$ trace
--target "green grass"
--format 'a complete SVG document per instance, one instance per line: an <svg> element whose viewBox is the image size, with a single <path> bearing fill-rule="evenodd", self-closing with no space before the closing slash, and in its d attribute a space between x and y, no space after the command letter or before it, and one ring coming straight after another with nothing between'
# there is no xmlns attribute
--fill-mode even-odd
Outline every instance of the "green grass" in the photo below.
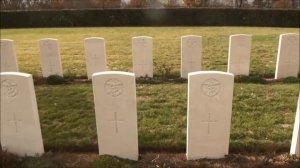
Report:
<svg viewBox="0 0 300 168"><path fill-rule="evenodd" d="M65 159L66 155L59 152L87 153L91 151L94 159L88 162L90 167L110 166L115 167L133 167L150 164L156 166L151 155L148 159L146 153L150 151L159 152L169 152L168 157L173 152L184 153L186 144L187 100L187 81L179 78L180 64L180 36L192 34L203 36L203 69L226 71L227 65L228 39L230 34L252 34L253 39L251 60L250 77L241 77L237 79L234 88L233 111L231 127L230 153L249 153L254 155L261 152L269 154L279 152L287 154L289 150L296 109L296 103L299 92L299 78L289 78L273 83L268 83L261 77L274 77L276 57L279 34L284 33L298 33L299 29L285 28L217 27L128 27L120 28L58 28L36 29L0 29L1 37L15 40L20 71L33 74L37 83L35 87L44 144L47 153L41 158L11 158L4 155L0 161L6 165L13 167L65 167L72 165L71 160L80 161L87 157L79 158ZM72 81L73 78L86 77L86 72L83 43L84 38L95 36L104 37L106 41L107 61L109 69L113 70L132 71L131 36L145 35L152 36L154 41L154 71L156 79L137 79L137 94L139 149L142 154L142 162L132 162L108 156L97 158L98 149L92 86L90 82L82 83ZM41 73L37 41L49 37L59 39L60 43L64 74L68 79L65 85L46 85L44 81L40 79ZM240 157L222 160L219 164L232 162L234 168ZM202 163L190 164L196 166L210 167L210 161ZM168 165L175 168L174 164L165 164L163 158L160 167ZM87 167L82 163L76 163L77 167ZM298 164L287 157L286 162L290 162ZM189 167L188 163L182 163L183 167ZM261 166L266 166L263 158ZM165 160L174 159L166 157ZM54 84L58 81L54 80Z"/></svg>
<svg viewBox="0 0 300 168"><path fill-rule="evenodd" d="M154 71L155 75L160 76L162 72L167 67L171 69L170 73L179 76L180 68L180 37L183 35L189 35L191 34L203 36L203 70L215 70L226 71L227 67L227 62L229 35L234 34L251 34L253 39L252 47L251 64L250 73L253 75L259 75L273 78L275 70L277 49L279 37L280 33L299 33L299 29L295 28L269 28L247 27L120 27L114 28L110 27L106 28L61 28L27 29L0 29L1 37L15 40L20 71L34 74L34 76L41 76L40 60L39 57L38 40L45 38L57 38L60 43L60 50L62 58L62 62L65 76L70 77L86 77L86 69L84 53L83 39L92 36L104 37L106 41L107 61L109 69L113 70L132 71L131 37L142 35L152 36L154 45L153 51L155 64Z"/></svg>
<svg viewBox="0 0 300 168"><path fill-rule="evenodd" d="M235 84L234 93L232 122L230 147L231 151L262 151L264 152L272 150L279 151L288 151L290 144L291 137L296 108L296 100L299 93L299 88L298 84L278 84L274 85L248 84ZM36 91L41 123L44 142L46 149L90 151L97 151L97 142L96 127L93 100L92 86L89 84L78 84L53 86L43 85L36 86ZM175 84L166 83L164 84L137 84L137 95L139 146L141 151L153 150L158 151L185 151L186 132L187 94L187 84Z"/></svg>

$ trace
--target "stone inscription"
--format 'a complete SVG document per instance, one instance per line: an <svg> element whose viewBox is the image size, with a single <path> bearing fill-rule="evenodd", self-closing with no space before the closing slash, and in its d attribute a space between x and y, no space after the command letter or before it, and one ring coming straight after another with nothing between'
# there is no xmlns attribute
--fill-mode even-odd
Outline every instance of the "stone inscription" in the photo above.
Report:
<svg viewBox="0 0 300 168"><path fill-rule="evenodd" d="M206 96L211 97L215 96L219 93L221 86L220 82L218 80L214 79L208 79L204 81L201 86L203 92Z"/></svg>
<svg viewBox="0 0 300 168"><path fill-rule="evenodd" d="M106 81L105 84L105 89L107 94L113 97L118 97L122 95L123 89L123 83L120 81L116 79L110 79Z"/></svg>

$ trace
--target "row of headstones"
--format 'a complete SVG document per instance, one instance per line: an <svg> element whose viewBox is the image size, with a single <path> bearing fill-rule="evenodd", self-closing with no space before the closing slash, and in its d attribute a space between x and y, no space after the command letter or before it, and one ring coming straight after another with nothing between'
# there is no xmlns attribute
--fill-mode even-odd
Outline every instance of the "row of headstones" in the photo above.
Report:
<svg viewBox="0 0 300 168"><path fill-rule="evenodd" d="M221 158L228 154L232 111L232 104L234 80L233 74L224 72L212 71L200 71L188 73L188 94L187 117L187 142L186 149L187 159L191 160L203 158ZM133 73L112 71L94 73L92 76L96 122L98 139L99 155L105 155L106 154L134 160L138 160L138 144L136 91L135 76ZM27 155L31 156L44 154L44 150L37 105L32 76L28 74L16 72L3 72L1 76L1 142L3 150L22 156ZM300 156L299 143L300 129L299 117L300 107L300 93L298 103L290 153Z"/></svg>
<svg viewBox="0 0 300 168"><path fill-rule="evenodd" d="M299 35L289 33L291 34L281 34L279 43L276 68L275 79L293 76L293 77L297 77L299 70ZM235 75L249 75L251 48L252 38L250 35L240 34L230 36L229 54L228 61L228 68L227 72L233 73ZM133 70L136 77L153 77L153 70L152 37L142 36L137 37L133 37L132 40ZM202 49L202 36L189 35L191 36L181 36L181 77L186 79L189 72L201 71ZM51 75L58 75L63 76L58 40L54 39L44 39L39 41L40 53L43 77L47 77ZM84 39L87 70L87 75L90 80L93 73L107 70L106 65L106 61L105 42L103 38L93 38ZM1 40L1 72L19 71L14 47L12 40Z"/></svg>

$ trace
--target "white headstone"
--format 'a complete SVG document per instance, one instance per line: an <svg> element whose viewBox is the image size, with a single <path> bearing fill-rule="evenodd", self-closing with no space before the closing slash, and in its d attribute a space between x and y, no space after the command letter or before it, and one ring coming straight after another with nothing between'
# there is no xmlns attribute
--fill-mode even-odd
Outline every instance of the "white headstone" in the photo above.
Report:
<svg viewBox="0 0 300 168"><path fill-rule="evenodd" d="M187 160L193 160L203 158L211 158L209 159L221 158L228 154L229 148L230 130L231 122L232 106L233 90L234 78L233 74L229 73L214 71L203 71L201 72L193 72L188 74L188 111L187 118L188 116L187 127Z"/></svg>
<svg viewBox="0 0 300 168"><path fill-rule="evenodd" d="M0 72L17 72L19 71L17 61L15 49L14 42L13 40L5 39L1 39L0 44L0 52L1 50L0 59Z"/></svg>
<svg viewBox="0 0 300 168"><path fill-rule="evenodd" d="M133 37L132 40L132 45L133 65L133 70L135 74L136 77L153 77L153 60L152 47L153 49L152 37L143 36L139 36L137 37Z"/></svg>
<svg viewBox="0 0 300 168"><path fill-rule="evenodd" d="M182 36L181 39L181 76L182 78L186 78L188 77L188 73L192 72L199 71L201 70L202 54L202 37L200 36L193 35L189 35L187 36Z"/></svg>
<svg viewBox="0 0 300 168"><path fill-rule="evenodd" d="M99 155L111 155L116 156L122 158L134 160L138 160L138 144L137 121L136 93L135 78L133 73L113 71L104 72L94 73L92 77L94 97L97 130L99 151Z"/></svg>
<svg viewBox="0 0 300 168"><path fill-rule="evenodd" d="M86 38L84 41L86 60L87 71L88 79L90 79L92 78L92 74L97 72L106 71L106 58L105 43L104 38L93 37L91 38Z"/></svg>
<svg viewBox="0 0 300 168"><path fill-rule="evenodd" d="M252 39L251 35L242 34L238 34L236 35L232 35L230 36L229 45L228 67L228 68L227 72L232 73L235 75L244 75L248 76L249 74L250 63L251 47L251 43Z"/></svg>
<svg viewBox="0 0 300 168"><path fill-rule="evenodd" d="M32 76L28 74L16 72L4 72L0 73L1 79L1 141L2 149L11 153L21 156L34 156L43 154L44 150L37 105Z"/></svg>
<svg viewBox="0 0 300 168"><path fill-rule="evenodd" d="M61 56L60 56L58 40L56 39L43 39L39 41L39 45L41 61L43 77L47 77L51 75L56 75L63 76L62 66L61 61Z"/></svg>
<svg viewBox="0 0 300 168"><path fill-rule="evenodd" d="M295 154L298 157L300 157L300 94L298 98L298 99L296 115L295 120L293 132L293 136L292 139L290 152L291 154Z"/></svg>
<svg viewBox="0 0 300 168"><path fill-rule="evenodd" d="M275 78L276 79L288 77L296 77L299 72L300 66L299 50L300 45L299 40L299 34L296 34L291 33L287 34L281 34L280 36L278 50L276 67Z"/></svg>

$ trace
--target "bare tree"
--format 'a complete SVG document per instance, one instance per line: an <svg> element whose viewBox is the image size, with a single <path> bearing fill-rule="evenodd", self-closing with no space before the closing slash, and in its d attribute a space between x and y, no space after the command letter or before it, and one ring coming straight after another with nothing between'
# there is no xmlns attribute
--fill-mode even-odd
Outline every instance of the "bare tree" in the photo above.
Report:
<svg viewBox="0 0 300 168"><path fill-rule="evenodd" d="M186 7L200 7L209 6L210 4L210 0L184 0L184 3Z"/></svg>
<svg viewBox="0 0 300 168"><path fill-rule="evenodd" d="M248 4L248 0L235 0L235 6L239 8L246 7Z"/></svg>
<svg viewBox="0 0 300 168"><path fill-rule="evenodd" d="M270 8L272 5L272 0L254 0L253 5L258 8Z"/></svg>
<svg viewBox="0 0 300 168"><path fill-rule="evenodd" d="M271 7L274 8L291 8L295 5L293 5L293 0L273 0Z"/></svg>

